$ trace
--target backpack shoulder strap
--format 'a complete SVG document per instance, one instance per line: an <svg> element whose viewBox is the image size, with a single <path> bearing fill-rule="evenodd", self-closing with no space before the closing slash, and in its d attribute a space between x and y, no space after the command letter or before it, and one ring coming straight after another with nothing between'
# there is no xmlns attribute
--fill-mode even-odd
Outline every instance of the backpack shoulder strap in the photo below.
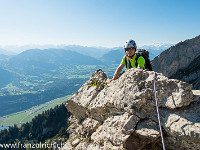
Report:
<svg viewBox="0 0 200 150"><path fill-rule="evenodd" d="M129 59L127 55L125 58L126 68L129 68L127 67L128 65L130 70L132 67Z"/></svg>
<svg viewBox="0 0 200 150"><path fill-rule="evenodd" d="M125 61L126 67L127 69L127 61L126 57L128 56L125 56Z"/></svg>
<svg viewBox="0 0 200 150"><path fill-rule="evenodd" d="M136 56L135 61L135 65L137 69L138 63L138 59L141 55L137 53Z"/></svg>

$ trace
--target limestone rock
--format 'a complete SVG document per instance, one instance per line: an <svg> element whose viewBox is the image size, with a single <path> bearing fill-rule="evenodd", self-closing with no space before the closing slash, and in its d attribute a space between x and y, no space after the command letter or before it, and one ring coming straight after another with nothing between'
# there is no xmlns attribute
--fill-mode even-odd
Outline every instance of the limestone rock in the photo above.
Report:
<svg viewBox="0 0 200 150"><path fill-rule="evenodd" d="M92 74L91 78L67 101L66 106L67 108L72 114L69 120L69 126L68 131L70 136L66 144L62 149L65 150L69 149L92 150L114 150L130 150L135 149L140 150L158 150L162 149L162 145L155 104L154 77L154 72L136 69L129 69L116 80L105 86L106 75L102 70L98 70ZM166 145L166 149L198 149L200 146L200 116L200 91L192 91L192 85L175 79L169 79L160 73L156 73L156 87L159 110L160 108L161 123L163 130L164 137Z"/></svg>
<svg viewBox="0 0 200 150"><path fill-rule="evenodd" d="M200 60L200 36L195 37L195 38L187 40L183 42L180 42L166 50L152 60L152 68L157 72L164 73L162 74L168 77L168 78L179 79L179 80L193 84L195 90L200 90L200 68L199 70L200 63L199 58Z"/></svg>
<svg viewBox="0 0 200 150"><path fill-rule="evenodd" d="M88 109L90 116L91 116L98 120L104 120L108 117L114 114L123 114L123 110L128 112L132 114L136 114L142 118L147 118L145 117L150 116L155 113L154 86L154 72L150 71L145 71L137 69L130 69L125 71L125 72L119 79L112 82L107 86L92 100L90 102ZM192 86L186 83L182 82L178 80L170 80L161 74L157 74L157 79L156 83L158 102L159 100L159 106L166 107L173 109L189 105L193 100Z"/></svg>
<svg viewBox="0 0 200 150"><path fill-rule="evenodd" d="M158 123L152 120L148 120L150 119L142 121L137 125L136 133L144 137L147 137L156 138L160 137L159 128Z"/></svg>
<svg viewBox="0 0 200 150"><path fill-rule="evenodd" d="M195 102L188 107L183 108L178 111L176 110L172 110L160 109L162 118L165 123L163 125L170 135L178 137L183 139L187 139L189 141L199 141L200 139L200 116L199 118L200 110L200 104L199 102Z"/></svg>
<svg viewBox="0 0 200 150"><path fill-rule="evenodd" d="M159 140L160 144L162 142L158 139L160 139L160 135L158 123L154 122L153 120L147 119L138 123L137 127L135 131L135 133L131 134L127 141L126 140L125 148L128 149L134 149L141 150L146 148L148 149L152 149L149 146L152 144L153 149L163 149L159 146L156 146L156 144ZM145 146L150 145L147 147Z"/></svg>
<svg viewBox="0 0 200 150"><path fill-rule="evenodd" d="M91 118L88 118L84 120L82 124L82 130L80 131L83 136L84 134L84 137L89 137L93 134L92 133L96 131L96 130L100 125L99 121L95 120Z"/></svg>
<svg viewBox="0 0 200 150"><path fill-rule="evenodd" d="M106 81L107 77L105 73L101 70L100 69L96 71L95 71L92 75L89 81L88 81L72 96L67 102L66 106L67 108L73 115L82 120L82 119L86 118L87 114L87 108L90 103L92 99L94 99L103 88L104 86L104 82Z"/></svg>
<svg viewBox="0 0 200 150"><path fill-rule="evenodd" d="M114 116L105 120L103 124L92 134L91 139L95 144L102 145L105 143L111 142L113 146L119 146L121 145L127 140L131 133L133 133L136 125L139 120L140 119L136 116L132 115L131 116L127 113L124 114L120 116Z"/></svg>

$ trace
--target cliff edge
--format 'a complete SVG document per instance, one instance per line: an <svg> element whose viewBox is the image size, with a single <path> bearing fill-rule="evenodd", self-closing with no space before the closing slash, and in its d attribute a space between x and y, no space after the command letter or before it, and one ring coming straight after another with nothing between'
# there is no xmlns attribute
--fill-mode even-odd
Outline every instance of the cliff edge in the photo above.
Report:
<svg viewBox="0 0 200 150"><path fill-rule="evenodd" d="M146 149L151 150L158 150L162 149L162 144L159 130L154 93L154 72L136 69L129 69L116 80L107 85L106 86L107 75L100 69L93 73L90 79L67 101L66 106L68 110L73 115L69 118L68 131L70 136L62 150L98 150L102 149L109 150L142 150ZM200 146L200 90L192 91L192 85L175 79L169 79L160 73L157 73L156 80L156 89L158 102L166 149L198 149Z"/></svg>

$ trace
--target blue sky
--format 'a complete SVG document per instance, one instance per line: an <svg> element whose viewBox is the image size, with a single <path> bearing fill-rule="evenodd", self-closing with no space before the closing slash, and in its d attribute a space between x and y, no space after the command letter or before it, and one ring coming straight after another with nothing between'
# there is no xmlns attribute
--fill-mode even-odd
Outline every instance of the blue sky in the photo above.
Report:
<svg viewBox="0 0 200 150"><path fill-rule="evenodd" d="M19 45L38 44L42 45L49 44L81 45L86 46L98 46L109 47L122 46L125 41L129 39L134 39L138 45L161 43L174 43L195 37L200 35L200 0L0 0L0 45Z"/></svg>

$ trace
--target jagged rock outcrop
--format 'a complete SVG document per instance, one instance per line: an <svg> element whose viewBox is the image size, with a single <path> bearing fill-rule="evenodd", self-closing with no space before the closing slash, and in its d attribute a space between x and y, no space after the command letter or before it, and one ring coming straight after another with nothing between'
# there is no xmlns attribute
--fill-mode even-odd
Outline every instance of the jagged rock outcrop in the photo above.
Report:
<svg viewBox="0 0 200 150"><path fill-rule="evenodd" d="M166 50L156 57L154 59L152 62L152 66L154 71L162 73L169 78L178 79L182 81L187 82L191 84L193 84L194 89L196 89L200 90L200 60L199 62L200 56L200 36L198 36L194 38L183 42L180 42L174 46L173 46Z"/></svg>
<svg viewBox="0 0 200 150"><path fill-rule="evenodd" d="M150 71L145 71L137 69L129 69L116 80L105 86L106 75L102 70L98 70L92 74L91 78L67 101L66 106L67 108L72 114L69 120L68 129L70 136L66 144L62 149L65 150L98 150L102 149L109 150L142 150L146 149L151 150L158 150L162 149L161 137L160 136L154 96L154 72ZM199 101L200 91L192 91L192 85L175 79L170 79L157 72L156 81L158 104L160 108L161 122L163 130L166 149L198 149L200 146L200 99Z"/></svg>

